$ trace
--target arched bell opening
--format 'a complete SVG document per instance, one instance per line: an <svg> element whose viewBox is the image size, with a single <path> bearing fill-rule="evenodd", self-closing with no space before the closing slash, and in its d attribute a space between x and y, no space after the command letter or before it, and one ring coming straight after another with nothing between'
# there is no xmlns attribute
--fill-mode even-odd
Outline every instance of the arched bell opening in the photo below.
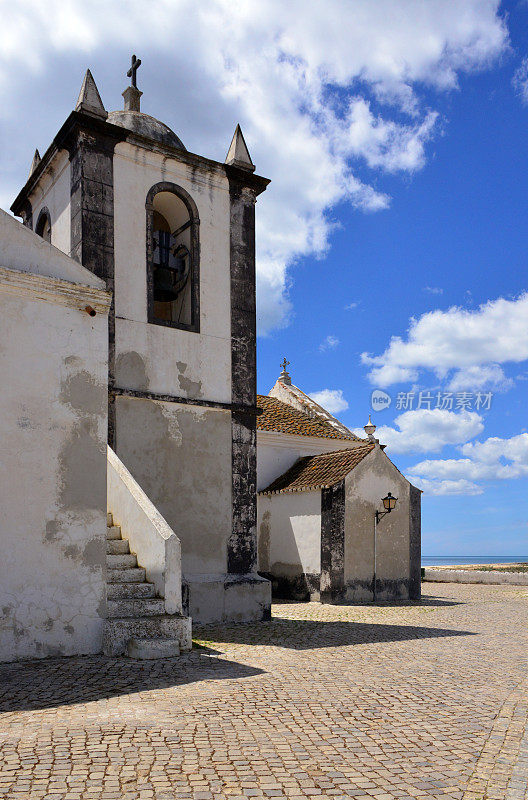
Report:
<svg viewBox="0 0 528 800"><path fill-rule="evenodd" d="M42 238L47 242L51 244L51 219L49 211L45 206L40 211L35 228L35 232Z"/></svg>
<svg viewBox="0 0 528 800"><path fill-rule="evenodd" d="M147 199L147 261L149 322L195 331L199 331L199 293L198 218L196 206L184 190L172 184L162 183L152 188Z"/></svg>

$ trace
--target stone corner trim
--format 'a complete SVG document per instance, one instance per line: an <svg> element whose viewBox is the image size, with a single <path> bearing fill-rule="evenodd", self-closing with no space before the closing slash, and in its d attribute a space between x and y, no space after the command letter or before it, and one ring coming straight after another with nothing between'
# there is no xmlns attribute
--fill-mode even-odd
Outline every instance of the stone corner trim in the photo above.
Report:
<svg viewBox="0 0 528 800"><path fill-rule="evenodd" d="M22 271L0 267L0 293L23 297L31 300L48 302L83 311L88 306L97 313L108 314L111 301L111 293L100 289L59 279Z"/></svg>

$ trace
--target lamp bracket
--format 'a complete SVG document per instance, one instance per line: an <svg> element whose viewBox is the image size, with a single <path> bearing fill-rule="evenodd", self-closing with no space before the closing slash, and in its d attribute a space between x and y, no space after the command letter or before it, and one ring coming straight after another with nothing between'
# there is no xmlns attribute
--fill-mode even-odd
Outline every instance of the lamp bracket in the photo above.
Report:
<svg viewBox="0 0 528 800"><path fill-rule="evenodd" d="M381 511L383 512L376 510L375 513L376 519L376 523L378 524L381 518L390 513L391 513L392 509L388 509L390 510Z"/></svg>

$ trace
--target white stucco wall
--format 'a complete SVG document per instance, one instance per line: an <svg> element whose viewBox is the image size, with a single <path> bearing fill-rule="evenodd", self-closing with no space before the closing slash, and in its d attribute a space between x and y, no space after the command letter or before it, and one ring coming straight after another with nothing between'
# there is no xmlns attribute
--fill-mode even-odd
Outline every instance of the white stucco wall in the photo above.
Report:
<svg viewBox="0 0 528 800"><path fill-rule="evenodd" d="M231 448L232 444L230 411L125 397L116 397L116 453L180 539L182 550L182 568L186 578L197 575L224 575L227 571L227 544L232 528Z"/></svg>
<svg viewBox="0 0 528 800"><path fill-rule="evenodd" d="M297 436L261 430L257 430L257 492L265 489L277 478L290 468L301 457L340 450L348 448L355 443L344 440L304 436Z"/></svg>
<svg viewBox="0 0 528 800"><path fill-rule="evenodd" d="M376 509L383 510L382 498L390 491L398 500L395 510L380 520L377 531L377 559L378 597L400 595L404 600L407 594L406 583L409 579L410 522L409 505L410 485L379 447L363 459L345 480L345 582L348 587L348 600L372 600L372 583L374 556L374 514Z"/></svg>
<svg viewBox="0 0 528 800"><path fill-rule="evenodd" d="M258 537L259 571L270 572L275 576L294 577L302 573L311 574L319 574L321 567L321 491L288 493L258 497Z"/></svg>
<svg viewBox="0 0 528 800"><path fill-rule="evenodd" d="M114 158L116 351L116 364L119 383L127 388L147 388L158 393L227 402L231 399L230 234L229 190L227 177L218 170L207 172L128 143L121 143L116 146ZM173 182L187 191L196 203L200 219L200 334L155 325L146 327L147 317L146 260L146 196L151 187L161 181ZM129 364L136 364L138 369L131 369Z"/></svg>
<svg viewBox="0 0 528 800"><path fill-rule="evenodd" d="M36 188L29 198L32 206L33 229L35 229L40 211L43 207L47 207L51 218L51 243L68 255L71 251L71 213L70 209L71 181L71 167L67 150L61 150L57 154L41 178Z"/></svg>
<svg viewBox="0 0 528 800"><path fill-rule="evenodd" d="M42 253L48 258L42 269L52 273L55 253L58 279L0 268L0 302L2 326L2 347L0 351L0 373L5 377L0 399L0 660L99 652L101 645L104 605L106 509L107 347L108 294L94 287L102 283L12 219L5 225L0 243L0 261L9 260L9 253L16 251L21 262L25 251L28 265ZM79 277L92 282L92 289L63 280L68 261L72 279ZM96 316L90 317L83 309L87 303L97 308Z"/></svg>

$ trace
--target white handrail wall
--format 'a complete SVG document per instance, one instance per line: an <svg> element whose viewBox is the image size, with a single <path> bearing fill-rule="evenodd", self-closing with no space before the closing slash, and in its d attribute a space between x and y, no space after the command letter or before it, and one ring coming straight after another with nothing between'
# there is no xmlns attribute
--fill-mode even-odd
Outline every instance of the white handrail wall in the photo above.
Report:
<svg viewBox="0 0 528 800"><path fill-rule="evenodd" d="M130 550L137 555L138 563L145 568L147 579L155 584L157 595L165 599L165 609L168 614L182 614L182 604L181 545L180 540L112 449L108 446L107 492L108 510L112 512L115 523L121 525L124 537L129 540Z"/></svg>

